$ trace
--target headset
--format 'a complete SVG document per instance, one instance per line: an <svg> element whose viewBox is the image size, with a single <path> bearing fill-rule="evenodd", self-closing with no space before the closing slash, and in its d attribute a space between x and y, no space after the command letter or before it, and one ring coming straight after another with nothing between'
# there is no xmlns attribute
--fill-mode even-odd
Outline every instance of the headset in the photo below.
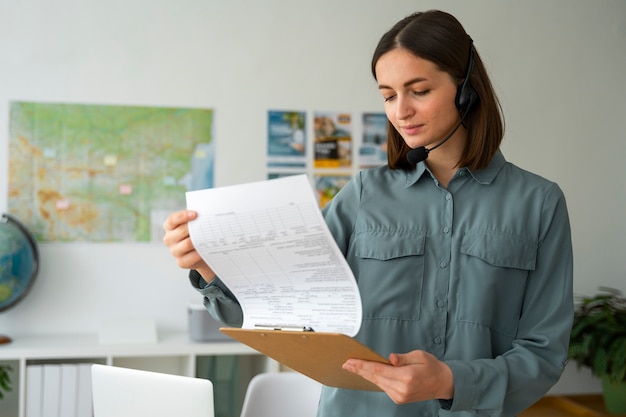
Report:
<svg viewBox="0 0 626 417"><path fill-rule="evenodd" d="M471 84L470 79L474 64L473 40L468 35L469 43L469 54L466 72L463 82L459 85L455 99L455 104L462 116L466 114L477 100L479 95Z"/></svg>

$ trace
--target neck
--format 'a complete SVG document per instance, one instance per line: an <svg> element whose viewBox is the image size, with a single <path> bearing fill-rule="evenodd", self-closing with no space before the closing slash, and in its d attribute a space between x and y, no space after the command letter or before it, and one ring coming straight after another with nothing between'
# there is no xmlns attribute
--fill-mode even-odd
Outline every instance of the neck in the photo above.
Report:
<svg viewBox="0 0 626 417"><path fill-rule="evenodd" d="M467 133L465 129L461 128L444 144L439 148L430 153L425 162L429 169L439 182L441 184L446 187L458 169L458 163L460 160L465 144Z"/></svg>

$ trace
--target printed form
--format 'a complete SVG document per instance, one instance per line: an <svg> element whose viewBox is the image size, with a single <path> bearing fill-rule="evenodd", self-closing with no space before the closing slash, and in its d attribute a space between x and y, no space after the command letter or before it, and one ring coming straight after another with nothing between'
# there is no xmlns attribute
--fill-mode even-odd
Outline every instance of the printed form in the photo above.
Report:
<svg viewBox="0 0 626 417"><path fill-rule="evenodd" d="M332 332L355 336L360 327L362 316L361 298L355 278L326 225L306 175L296 175L265 181L187 192L187 208L198 213L197 219L189 223L189 232L193 245L205 261L237 298L242 308L244 317L243 328L275 328L294 329L311 328L317 332Z"/></svg>

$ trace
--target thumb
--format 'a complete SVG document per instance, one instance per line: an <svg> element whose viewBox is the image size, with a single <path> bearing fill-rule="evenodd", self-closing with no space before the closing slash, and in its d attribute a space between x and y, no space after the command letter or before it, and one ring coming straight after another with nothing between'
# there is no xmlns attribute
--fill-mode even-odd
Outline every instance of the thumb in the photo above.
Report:
<svg viewBox="0 0 626 417"><path fill-rule="evenodd" d="M391 353L389 357L389 359L390 363L394 366L403 366L407 364L408 362L407 358L408 359L406 354L403 354Z"/></svg>
<svg viewBox="0 0 626 417"><path fill-rule="evenodd" d="M413 364L423 364L427 362L430 355L423 351L419 350L415 350L410 352L402 354L396 353L391 353L389 356L389 360L392 365L397 366L403 366Z"/></svg>

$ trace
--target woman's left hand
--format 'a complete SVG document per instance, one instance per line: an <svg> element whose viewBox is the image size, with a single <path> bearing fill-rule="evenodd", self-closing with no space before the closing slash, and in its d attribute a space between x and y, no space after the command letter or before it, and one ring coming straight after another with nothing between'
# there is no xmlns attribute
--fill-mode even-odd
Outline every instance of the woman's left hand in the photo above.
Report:
<svg viewBox="0 0 626 417"><path fill-rule="evenodd" d="M390 365L377 362L354 359L347 360L343 365L343 369L356 374L370 381L379 387L397 404L403 404L434 399L449 399L453 398L454 386L452 372L448 365L438 359L430 353L419 350L415 350L405 354L393 354L389 356Z"/></svg>

